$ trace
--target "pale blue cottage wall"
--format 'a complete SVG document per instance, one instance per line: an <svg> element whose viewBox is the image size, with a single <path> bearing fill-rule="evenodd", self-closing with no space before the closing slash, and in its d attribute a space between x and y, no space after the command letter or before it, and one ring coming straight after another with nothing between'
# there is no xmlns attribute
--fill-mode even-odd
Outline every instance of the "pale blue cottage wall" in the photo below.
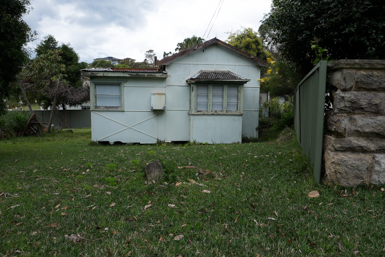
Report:
<svg viewBox="0 0 385 257"><path fill-rule="evenodd" d="M91 78L91 108L94 106L95 83L105 82L122 83L122 100L124 108L117 110L91 110L92 141L98 141L152 144L158 140L167 141L191 141L213 143L228 143L241 142L242 136L253 137L257 136L256 128L258 124L259 92L259 84L260 68L252 61L236 53L218 45L210 45L204 52L200 50L176 59L166 67L167 71L167 78L136 78L120 76L119 74L111 72ZM251 81L244 85L243 104L243 115L190 115L190 85L185 81L201 70L229 70ZM162 111L151 111L151 93L165 93L166 99L166 109Z"/></svg>
<svg viewBox="0 0 385 257"><path fill-rule="evenodd" d="M152 144L157 142L158 139L164 138L165 115L165 111L151 111L151 93L165 93L166 89L165 78L121 78L101 77L99 78L91 78L91 106L94 106L94 100L92 96L94 95L94 83L107 82L119 82L123 83L123 95L122 99L124 108L121 110L91 110L92 141L98 141L132 143Z"/></svg>
<svg viewBox="0 0 385 257"><path fill-rule="evenodd" d="M212 143L226 143L241 142L242 135L248 137L257 137L256 127L258 126L259 102L259 87L260 69L255 62L244 57L232 51L218 45L212 45L203 51L199 50L174 60L171 64L167 65L167 103L176 98L181 102L178 106L180 112L180 119L177 127L181 128L180 132L184 140ZM231 115L192 115L188 116L182 115L189 111L190 91L190 85L187 84L186 80L201 70L229 70L247 79L251 80L244 85L243 106L243 116ZM168 123L168 133L172 135L175 127L175 123ZM169 88L178 89L181 94L175 95L169 93Z"/></svg>

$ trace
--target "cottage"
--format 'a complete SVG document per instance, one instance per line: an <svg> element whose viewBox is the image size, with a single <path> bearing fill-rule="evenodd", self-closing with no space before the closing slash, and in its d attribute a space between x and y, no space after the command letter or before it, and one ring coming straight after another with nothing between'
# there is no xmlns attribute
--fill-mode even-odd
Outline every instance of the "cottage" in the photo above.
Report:
<svg viewBox="0 0 385 257"><path fill-rule="evenodd" d="M188 141L203 143L237 143L242 141L242 137L258 137L257 132L259 109L259 81L261 67L267 65L264 61L249 55L215 38L199 45L168 57L158 62L158 69L82 69L82 75L90 77L92 141L96 141L150 144L159 141L171 142Z"/></svg>

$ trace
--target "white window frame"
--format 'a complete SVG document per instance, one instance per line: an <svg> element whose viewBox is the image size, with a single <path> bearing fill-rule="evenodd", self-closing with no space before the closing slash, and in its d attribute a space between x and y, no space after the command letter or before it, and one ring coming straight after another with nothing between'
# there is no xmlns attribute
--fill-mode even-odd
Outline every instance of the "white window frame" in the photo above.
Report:
<svg viewBox="0 0 385 257"><path fill-rule="evenodd" d="M191 95L190 110L189 114L196 115L242 115L243 109L243 84L201 84L195 83L197 84L191 84ZM209 89L207 90L208 94L208 105L207 110L198 110L198 103L197 105L198 97L198 86L205 86ZM227 106L228 102L227 100L228 92L228 87L232 87L236 86L238 90L237 101L238 106L236 111L228 110ZM222 86L223 88L222 110L213 110L213 86Z"/></svg>
<svg viewBox="0 0 385 257"><path fill-rule="evenodd" d="M124 83L105 81L107 82L96 82L92 83L91 90L91 97L92 95L91 102L92 110L96 110L115 111L123 111L124 109L123 85L123 84ZM98 92L97 87L100 86L111 86L115 87L118 86L119 88L119 95L115 95L119 97L120 101L120 105L113 106L107 105L99 105L98 102Z"/></svg>

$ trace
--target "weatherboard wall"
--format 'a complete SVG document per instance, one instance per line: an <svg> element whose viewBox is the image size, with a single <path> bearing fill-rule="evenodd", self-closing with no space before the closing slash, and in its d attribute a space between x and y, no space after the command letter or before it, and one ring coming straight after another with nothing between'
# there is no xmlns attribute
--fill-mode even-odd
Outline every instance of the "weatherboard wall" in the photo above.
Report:
<svg viewBox="0 0 385 257"><path fill-rule="evenodd" d="M236 53L218 45L213 45L201 51L196 51L192 53L181 57L175 60L166 67L168 75L167 80L167 88L177 88L183 92L178 100L184 102L178 107L182 107L177 111L184 113L189 113L189 102L191 101L190 86L186 80L202 70L229 70L247 79L251 80L244 85L243 92L243 110L242 115L193 115L179 123L187 133L186 140L206 143L228 143L241 142L242 136L251 137L258 137L257 132L259 109L259 88L260 68L252 61ZM191 125L186 129L185 124ZM168 126L173 126L173 124L168 124Z"/></svg>
<svg viewBox="0 0 385 257"><path fill-rule="evenodd" d="M158 139L164 139L164 129L166 121L165 111L158 110L156 111L151 110L151 95L155 93L166 93L166 88L165 79L155 78L148 79L144 78L122 78L118 79L109 77L102 77L98 78L91 78L91 96L94 95L94 84L100 82L121 82L123 86L122 96L123 106L122 110L99 110L92 108L91 113L92 139L94 141L133 143L151 144L156 143ZM94 107L94 99L91 98L91 106Z"/></svg>
<svg viewBox="0 0 385 257"><path fill-rule="evenodd" d="M93 141L151 144L161 141L192 141L206 143L232 143L241 142L242 136L253 137L257 136L256 128L258 124L259 102L259 83L260 69L255 62L227 49L217 45L213 45L202 51L196 51L176 59L166 67L167 76L147 77L139 78L112 72L103 73L90 76L91 86L91 115L92 137ZM244 86L242 91L241 105L243 109L240 114L209 115L195 114L190 114L191 86L186 81L201 70L229 70L249 80ZM122 84L122 108L115 110L107 110L95 109L95 83L118 83ZM165 110L152 110L152 94L165 94Z"/></svg>

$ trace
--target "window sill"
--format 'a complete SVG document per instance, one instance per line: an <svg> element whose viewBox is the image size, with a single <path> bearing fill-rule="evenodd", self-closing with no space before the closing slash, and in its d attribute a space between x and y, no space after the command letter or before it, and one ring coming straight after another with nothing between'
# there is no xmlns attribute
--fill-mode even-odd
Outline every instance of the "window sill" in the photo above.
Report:
<svg viewBox="0 0 385 257"><path fill-rule="evenodd" d="M244 113L234 112L193 112L195 113L190 112L187 114L192 115L216 115L233 116L242 116L243 114Z"/></svg>
<svg viewBox="0 0 385 257"><path fill-rule="evenodd" d="M91 111L100 111L115 112L123 112L124 110L123 108L119 107L94 107L96 108L91 108Z"/></svg>

